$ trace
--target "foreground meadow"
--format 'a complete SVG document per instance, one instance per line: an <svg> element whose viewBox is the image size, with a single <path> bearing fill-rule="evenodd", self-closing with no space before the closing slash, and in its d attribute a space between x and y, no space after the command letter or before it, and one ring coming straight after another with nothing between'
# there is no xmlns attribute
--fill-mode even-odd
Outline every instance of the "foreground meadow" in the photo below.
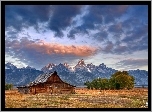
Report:
<svg viewBox="0 0 152 112"><path fill-rule="evenodd" d="M16 91L18 90L9 90L5 91L5 107L8 108L147 108L146 103L147 101L148 103L148 89L146 88L135 88L131 90L105 90L99 91L101 90L96 90L80 89L81 88L77 89L75 94L50 94L42 93L34 95L26 94L21 94Z"/></svg>

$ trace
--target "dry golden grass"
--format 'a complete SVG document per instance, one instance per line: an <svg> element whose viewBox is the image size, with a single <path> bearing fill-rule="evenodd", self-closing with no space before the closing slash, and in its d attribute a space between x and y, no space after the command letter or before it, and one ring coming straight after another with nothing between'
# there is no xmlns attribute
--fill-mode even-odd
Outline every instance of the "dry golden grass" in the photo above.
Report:
<svg viewBox="0 0 152 112"><path fill-rule="evenodd" d="M145 104L148 100L148 89L144 88L145 89L140 88L136 88L132 90L101 90L103 91L98 90L78 89L76 89L76 94L61 94L55 95L57 94L52 94L42 93L34 95L26 94L21 94L16 91L18 90L11 90L5 91L5 107L8 108L147 108L145 105Z"/></svg>

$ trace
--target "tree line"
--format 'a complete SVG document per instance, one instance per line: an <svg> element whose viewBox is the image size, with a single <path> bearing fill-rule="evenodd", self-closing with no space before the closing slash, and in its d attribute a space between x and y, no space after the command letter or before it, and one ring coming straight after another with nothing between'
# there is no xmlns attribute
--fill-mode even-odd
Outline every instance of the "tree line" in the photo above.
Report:
<svg viewBox="0 0 152 112"><path fill-rule="evenodd" d="M86 85L88 89L98 89L102 90L111 89L118 89L116 90L123 89L132 89L134 86L134 82L135 80L133 76L129 75L130 74L126 71L124 71L120 72L122 71L117 71L117 72L113 74L110 78L111 79L103 78L98 78L91 81L87 81L83 84Z"/></svg>

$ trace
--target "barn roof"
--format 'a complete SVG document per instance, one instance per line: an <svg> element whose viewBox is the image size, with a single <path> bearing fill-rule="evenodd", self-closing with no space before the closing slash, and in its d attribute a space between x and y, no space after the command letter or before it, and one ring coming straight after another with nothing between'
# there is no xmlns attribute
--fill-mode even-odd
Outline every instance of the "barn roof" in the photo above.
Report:
<svg viewBox="0 0 152 112"><path fill-rule="evenodd" d="M46 74L42 74L37 77L34 81L27 85L28 86L37 85L37 84L46 82L47 80L53 73L44 73Z"/></svg>

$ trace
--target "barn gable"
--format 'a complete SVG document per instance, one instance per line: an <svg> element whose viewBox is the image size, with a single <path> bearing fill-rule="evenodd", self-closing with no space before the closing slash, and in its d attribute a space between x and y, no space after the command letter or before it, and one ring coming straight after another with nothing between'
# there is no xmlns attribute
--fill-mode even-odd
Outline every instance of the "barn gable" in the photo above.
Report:
<svg viewBox="0 0 152 112"><path fill-rule="evenodd" d="M48 76L48 80L47 78L46 82L53 83L64 83L57 74L56 70L49 78Z"/></svg>

